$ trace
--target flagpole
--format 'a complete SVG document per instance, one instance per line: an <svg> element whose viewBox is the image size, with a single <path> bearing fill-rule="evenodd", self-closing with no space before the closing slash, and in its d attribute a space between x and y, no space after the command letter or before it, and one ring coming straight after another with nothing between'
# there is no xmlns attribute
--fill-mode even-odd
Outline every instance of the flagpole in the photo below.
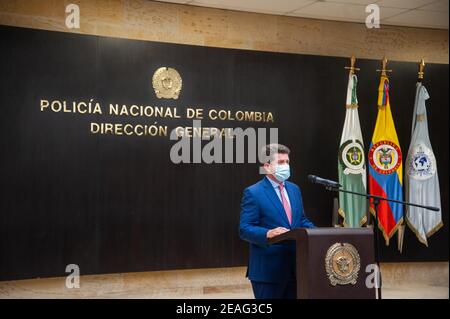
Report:
<svg viewBox="0 0 450 319"><path fill-rule="evenodd" d="M355 71L359 71L360 69L361 68L356 68L355 66L356 58L353 54L350 59L351 64L350 67L346 67L344 68L349 70L349 76L353 75L354 73L355 75Z"/></svg>
<svg viewBox="0 0 450 319"><path fill-rule="evenodd" d="M341 192L359 196L365 197L369 200L372 199L373 201L375 213L374 228L374 238L375 262L378 268L378 274L379 284L377 288L377 298L382 299L381 291L382 283L381 271L379 258L380 256L379 247L380 247L379 243L378 218L378 206L380 201L384 201L402 204L402 205L411 206L422 208L433 211L440 211L439 207L428 206L407 202L388 198L381 196L369 194L362 193L346 190L335 186L329 185L324 187L329 191Z"/></svg>
<svg viewBox="0 0 450 319"><path fill-rule="evenodd" d="M386 57L387 56L383 57L382 62L382 67L381 71L380 69L375 70L378 72L381 72L381 75L387 77L387 73L389 72L389 73L393 71L391 70L386 69L388 61Z"/></svg>
<svg viewBox="0 0 450 319"><path fill-rule="evenodd" d="M422 82L424 78L424 74L425 62L424 58L422 58L419 64L418 78L418 82Z"/></svg>

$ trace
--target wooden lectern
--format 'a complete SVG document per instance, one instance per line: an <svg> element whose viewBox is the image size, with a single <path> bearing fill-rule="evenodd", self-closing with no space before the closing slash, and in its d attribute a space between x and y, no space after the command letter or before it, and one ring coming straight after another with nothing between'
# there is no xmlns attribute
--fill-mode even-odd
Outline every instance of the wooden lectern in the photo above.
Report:
<svg viewBox="0 0 450 319"><path fill-rule="evenodd" d="M375 264L373 228L317 228L311 229L297 228L269 240L269 244L281 244L294 241L296 246L297 299L313 298L344 299L376 299L376 288L366 288L366 277L370 274L365 272L368 264ZM373 267L371 273L373 274Z"/></svg>

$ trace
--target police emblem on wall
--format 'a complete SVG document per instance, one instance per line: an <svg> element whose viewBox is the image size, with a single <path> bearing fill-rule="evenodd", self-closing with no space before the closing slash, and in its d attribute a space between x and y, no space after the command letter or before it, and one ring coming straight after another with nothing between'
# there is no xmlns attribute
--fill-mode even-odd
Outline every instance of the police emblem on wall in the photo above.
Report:
<svg viewBox="0 0 450 319"><path fill-rule="evenodd" d="M342 164L345 168L344 167L343 173L347 175L350 174L361 174L364 172L365 162L364 155L364 151L362 143L358 140L353 141L349 140L342 144L339 154L339 159Z"/></svg>
<svg viewBox="0 0 450 319"><path fill-rule="evenodd" d="M152 79L152 83L155 93L158 98L171 99L178 99L180 93L182 88L182 80L180 75L176 69L168 67L162 67L157 69L153 75Z"/></svg>
<svg viewBox="0 0 450 319"><path fill-rule="evenodd" d="M407 174L412 178L419 180L425 180L431 178L435 174L436 168L436 162L435 157L431 149L423 144L416 144L411 150L408 157L408 162L406 163L407 169Z"/></svg>
<svg viewBox="0 0 450 319"><path fill-rule="evenodd" d="M356 284L361 264L359 253L355 247L348 243L334 243L327 251L325 259L325 266L328 278L333 286L351 284Z"/></svg>
<svg viewBox="0 0 450 319"><path fill-rule="evenodd" d="M373 169L380 174L388 175L394 172L398 169L402 162L402 154L400 148L393 142L384 140L378 142L372 146L369 152L369 162Z"/></svg>

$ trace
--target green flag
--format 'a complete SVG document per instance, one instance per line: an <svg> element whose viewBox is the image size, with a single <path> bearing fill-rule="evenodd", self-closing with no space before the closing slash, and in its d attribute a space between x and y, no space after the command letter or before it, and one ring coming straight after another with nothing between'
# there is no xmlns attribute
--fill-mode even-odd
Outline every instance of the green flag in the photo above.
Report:
<svg viewBox="0 0 450 319"><path fill-rule="evenodd" d="M364 147L358 112L358 105L356 89L357 87L357 76L352 73L349 77L347 93L346 113L338 157L338 166L339 182L345 190L357 192L366 193L366 168ZM365 198L360 196L343 193L339 193L339 213L344 219L343 225L346 227L361 227L366 221L367 204Z"/></svg>

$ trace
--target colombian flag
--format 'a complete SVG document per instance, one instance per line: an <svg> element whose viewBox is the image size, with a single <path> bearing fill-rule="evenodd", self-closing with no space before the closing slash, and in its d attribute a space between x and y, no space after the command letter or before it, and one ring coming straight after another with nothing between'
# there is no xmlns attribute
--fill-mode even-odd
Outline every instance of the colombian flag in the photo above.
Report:
<svg viewBox="0 0 450 319"><path fill-rule="evenodd" d="M403 200L403 194L402 187L403 183L402 176L402 155L391 111L389 96L389 79L383 74L380 79L378 102L378 115L370 147L369 156L369 189L371 194L386 197L390 199ZM378 207L378 223L381 230L386 241L386 245L389 245L389 240L403 222L403 205L401 204L384 201L380 201ZM373 202L370 206L371 214L375 214Z"/></svg>

